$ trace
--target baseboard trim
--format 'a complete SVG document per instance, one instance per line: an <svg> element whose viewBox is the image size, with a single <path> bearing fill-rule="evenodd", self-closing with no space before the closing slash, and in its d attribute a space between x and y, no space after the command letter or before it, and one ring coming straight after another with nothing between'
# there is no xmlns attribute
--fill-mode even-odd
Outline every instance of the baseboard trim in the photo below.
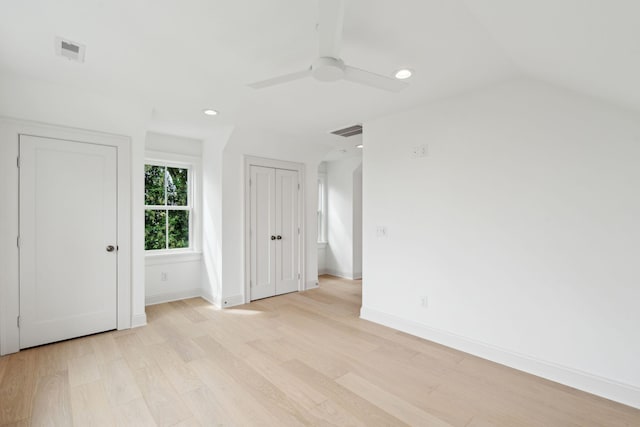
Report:
<svg viewBox="0 0 640 427"><path fill-rule="evenodd" d="M147 324L147 320L145 312L144 314L140 314L132 316L131 328L135 328L139 327L144 326Z"/></svg>
<svg viewBox="0 0 640 427"><path fill-rule="evenodd" d="M235 296L231 296L224 298L221 299L221 307L226 308L244 304L244 296L242 295L233 295Z"/></svg>
<svg viewBox="0 0 640 427"><path fill-rule="evenodd" d="M325 269L323 274L334 276L351 280L356 280L360 278L348 273L335 270L331 269Z"/></svg>
<svg viewBox="0 0 640 427"><path fill-rule="evenodd" d="M319 282L316 280L310 280L312 281L307 281L305 286L305 290L308 290L317 288L319 286Z"/></svg>
<svg viewBox="0 0 640 427"><path fill-rule="evenodd" d="M148 306L190 298L201 297L202 295L202 288L196 288L177 292L164 293L148 296L146 296L145 301L145 305Z"/></svg>
<svg viewBox="0 0 640 427"><path fill-rule="evenodd" d="M202 298L217 308L221 308L219 299L214 297L212 294L205 291L204 290L200 296Z"/></svg>
<svg viewBox="0 0 640 427"><path fill-rule="evenodd" d="M426 325L363 306L360 313L361 318L431 341L528 373L630 406L640 409L640 388L613 380L517 353L465 337L430 327Z"/></svg>

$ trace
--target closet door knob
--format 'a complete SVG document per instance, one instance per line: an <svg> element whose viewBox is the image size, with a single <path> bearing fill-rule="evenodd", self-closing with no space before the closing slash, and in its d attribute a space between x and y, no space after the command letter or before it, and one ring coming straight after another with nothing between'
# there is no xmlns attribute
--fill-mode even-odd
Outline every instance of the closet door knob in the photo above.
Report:
<svg viewBox="0 0 640 427"><path fill-rule="evenodd" d="M271 240L275 240L276 238L276 236L272 235L271 238Z"/></svg>
<svg viewBox="0 0 640 427"><path fill-rule="evenodd" d="M277 237L277 240L281 240L282 238L281 234L280 236L279 234Z"/></svg>

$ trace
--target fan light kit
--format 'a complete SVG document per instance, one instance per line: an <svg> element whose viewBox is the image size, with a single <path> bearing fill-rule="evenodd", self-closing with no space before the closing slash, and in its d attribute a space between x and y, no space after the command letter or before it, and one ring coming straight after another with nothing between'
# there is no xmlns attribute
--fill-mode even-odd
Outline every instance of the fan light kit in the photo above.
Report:
<svg viewBox="0 0 640 427"><path fill-rule="evenodd" d="M310 76L321 82L331 82L341 80L357 83L376 88L393 92L398 92L406 87L407 83L387 76L381 75L346 65L343 60L339 57L342 43L343 22L344 14L344 0L319 0L319 13L317 30L319 42L319 56L307 69L250 84L248 85L256 90L305 78Z"/></svg>
<svg viewBox="0 0 640 427"><path fill-rule="evenodd" d="M412 75L413 74L411 70L407 69L399 69L395 74L395 78L399 80L404 80L410 78Z"/></svg>
<svg viewBox="0 0 640 427"><path fill-rule="evenodd" d="M211 109L207 109L203 110L203 113L208 116L215 116L219 113L215 110Z"/></svg>

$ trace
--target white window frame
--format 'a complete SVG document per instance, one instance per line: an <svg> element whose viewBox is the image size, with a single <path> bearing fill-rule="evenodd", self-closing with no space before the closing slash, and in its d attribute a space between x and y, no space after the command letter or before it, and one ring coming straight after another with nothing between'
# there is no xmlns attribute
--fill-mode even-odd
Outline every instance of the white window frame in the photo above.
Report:
<svg viewBox="0 0 640 427"><path fill-rule="evenodd" d="M199 253L201 249L201 240L200 231L201 225L198 210L201 198L199 185L200 171L200 159L195 157L168 153L147 151L146 154L144 164L148 165L179 168L188 170L188 183L187 206L155 205L144 205L144 211L151 210L167 211L176 210L187 210L189 213L189 248L172 248L145 250L145 256L149 257L195 253ZM168 244L168 229L165 233Z"/></svg>
<svg viewBox="0 0 640 427"><path fill-rule="evenodd" d="M318 229L317 244L326 245L328 236L327 235L327 211L328 207L327 198L327 175L323 172L318 172L318 202L317 213Z"/></svg>

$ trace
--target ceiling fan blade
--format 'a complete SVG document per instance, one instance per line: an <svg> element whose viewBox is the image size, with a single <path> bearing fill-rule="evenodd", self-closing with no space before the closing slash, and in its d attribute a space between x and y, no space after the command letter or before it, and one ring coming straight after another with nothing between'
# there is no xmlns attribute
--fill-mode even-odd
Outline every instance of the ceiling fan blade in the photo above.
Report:
<svg viewBox="0 0 640 427"><path fill-rule="evenodd" d="M319 57L326 57L339 58L342 40L343 23L344 13L344 0L319 0L319 6L318 34L319 44Z"/></svg>
<svg viewBox="0 0 640 427"><path fill-rule="evenodd" d="M288 74L273 78L249 84L248 86L256 89L260 89L296 80L301 79L310 75L311 71L310 68L305 70Z"/></svg>
<svg viewBox="0 0 640 427"><path fill-rule="evenodd" d="M358 83L376 88L393 92L398 92L407 87L407 83L390 77L384 76L350 66L346 66L345 69L344 79L353 82Z"/></svg>

